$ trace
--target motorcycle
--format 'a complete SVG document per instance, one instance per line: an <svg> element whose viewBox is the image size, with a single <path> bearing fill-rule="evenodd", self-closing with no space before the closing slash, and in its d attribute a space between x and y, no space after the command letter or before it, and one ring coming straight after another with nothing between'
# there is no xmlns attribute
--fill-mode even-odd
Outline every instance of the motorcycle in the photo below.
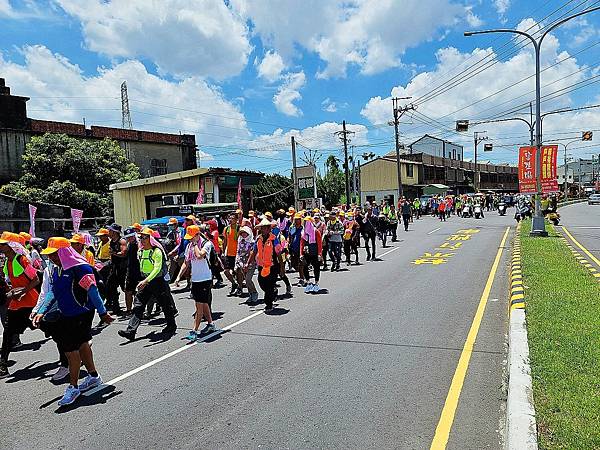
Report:
<svg viewBox="0 0 600 450"><path fill-rule="evenodd" d="M462 210L462 217L471 217L471 211L469 207L470 206L465 205Z"/></svg>
<svg viewBox="0 0 600 450"><path fill-rule="evenodd" d="M514 217L517 222L517 223L525 219L529 216L530 216L530 212L529 207L525 206L517 206L516 212Z"/></svg>
<svg viewBox="0 0 600 450"><path fill-rule="evenodd" d="M498 204L498 212L500 216L502 216L506 215L506 211L507 207L505 203L503 202L502 202Z"/></svg>
<svg viewBox="0 0 600 450"><path fill-rule="evenodd" d="M482 210L481 206L477 205L474 208L474 215L475 219L479 219L482 218L483 214L482 215Z"/></svg>

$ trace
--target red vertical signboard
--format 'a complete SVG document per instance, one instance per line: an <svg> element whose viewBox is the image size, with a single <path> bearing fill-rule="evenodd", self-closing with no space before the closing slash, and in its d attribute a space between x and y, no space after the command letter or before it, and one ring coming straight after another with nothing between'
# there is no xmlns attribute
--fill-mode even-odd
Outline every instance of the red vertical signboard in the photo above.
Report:
<svg viewBox="0 0 600 450"><path fill-rule="evenodd" d="M542 192L545 193L558 192L559 190L557 176L557 161L558 145L549 145L541 147L541 176Z"/></svg>
<svg viewBox="0 0 600 450"><path fill-rule="evenodd" d="M536 184L535 167L536 147L521 147L519 150L519 165L518 169L519 179L519 191L522 193L537 193Z"/></svg>

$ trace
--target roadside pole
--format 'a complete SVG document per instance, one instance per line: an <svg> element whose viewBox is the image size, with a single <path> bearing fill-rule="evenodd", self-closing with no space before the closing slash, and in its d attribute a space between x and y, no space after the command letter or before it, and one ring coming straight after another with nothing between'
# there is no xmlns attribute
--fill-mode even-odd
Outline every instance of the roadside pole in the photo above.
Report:
<svg viewBox="0 0 600 450"><path fill-rule="evenodd" d="M296 145L295 138L293 135L291 138L291 143L292 161L293 165L292 178L293 182L294 200L294 208L296 208L298 203L298 185L296 171L297 167L296 158Z"/></svg>

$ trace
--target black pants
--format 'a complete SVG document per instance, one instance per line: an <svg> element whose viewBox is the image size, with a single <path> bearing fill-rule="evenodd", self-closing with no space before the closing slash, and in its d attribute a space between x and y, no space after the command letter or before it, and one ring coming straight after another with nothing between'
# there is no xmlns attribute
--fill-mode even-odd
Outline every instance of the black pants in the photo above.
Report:
<svg viewBox="0 0 600 450"><path fill-rule="evenodd" d="M327 239L323 241L322 254L324 268L328 267L327 266L327 256L329 252L329 240Z"/></svg>
<svg viewBox="0 0 600 450"><path fill-rule="evenodd" d="M363 235L363 238L365 242L365 247L367 254L367 259L375 259L376 257L376 235L377 234L373 233L371 234ZM369 244L369 243L371 244L371 249Z"/></svg>
<svg viewBox="0 0 600 450"><path fill-rule="evenodd" d="M409 226L410 216L409 214L403 214L402 217L405 231L408 231Z"/></svg>
<svg viewBox="0 0 600 450"><path fill-rule="evenodd" d="M357 264L359 262L358 255L358 249L356 244L354 241L350 239L351 240L344 240L343 243L344 247L344 251L347 263L350 264L351 260L351 255L354 254L356 258L356 259Z"/></svg>
<svg viewBox="0 0 600 450"><path fill-rule="evenodd" d="M33 329L31 322L29 317L33 308L31 307L27 307L14 310L7 310L6 319L4 326L2 341L2 346L0 352L0 360L7 361L14 342L14 335L21 335L28 327Z"/></svg>
<svg viewBox="0 0 600 450"><path fill-rule="evenodd" d="M111 271L106 283L106 306L108 310L115 311L120 311L119 294L119 286L124 293L125 289L125 284L126 268L118 265L111 265Z"/></svg>
<svg viewBox="0 0 600 450"><path fill-rule="evenodd" d="M262 276L261 273L262 268L260 266L258 269L258 281L259 285L264 292L264 302L267 308L272 308L277 296L276 282L280 272L280 268L279 264L271 266L269 274L266 276Z"/></svg>
<svg viewBox="0 0 600 450"><path fill-rule="evenodd" d="M392 235L392 241L395 242L397 241L397 233L398 223L396 222L394 223L390 223L390 228Z"/></svg>
<svg viewBox="0 0 600 450"><path fill-rule="evenodd" d="M320 268L319 257L316 255L305 255L304 257L306 262L305 269L306 280L310 279L310 273L309 269L311 265L314 269L314 273L315 283L318 284L320 277Z"/></svg>
<svg viewBox="0 0 600 450"><path fill-rule="evenodd" d="M342 244L342 242L336 242L330 241L329 244L329 255L333 266L339 268L341 260Z"/></svg>
<svg viewBox="0 0 600 450"><path fill-rule="evenodd" d="M147 304L153 297L162 309L166 319L167 326L176 327L173 306L173 301L168 282L162 277L158 277L153 280L141 290L136 293L133 306L133 314L128 324L126 332L135 333L140 325Z"/></svg>

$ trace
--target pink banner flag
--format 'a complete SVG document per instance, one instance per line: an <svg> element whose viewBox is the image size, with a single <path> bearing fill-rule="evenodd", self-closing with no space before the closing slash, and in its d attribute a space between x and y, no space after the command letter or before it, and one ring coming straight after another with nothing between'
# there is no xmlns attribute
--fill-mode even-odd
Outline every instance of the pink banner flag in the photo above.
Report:
<svg viewBox="0 0 600 450"><path fill-rule="evenodd" d="M200 188L197 196L196 203L198 205L199 205L203 204L204 200L204 179L201 179L200 182Z"/></svg>
<svg viewBox="0 0 600 450"><path fill-rule="evenodd" d="M242 209L242 196L241 198L242 192L242 179L240 176L239 181L237 195L237 200L238 208Z"/></svg>
<svg viewBox="0 0 600 450"><path fill-rule="evenodd" d="M71 215L73 223L73 229L75 233L78 233L81 224L81 220L83 215L83 211L78 209L71 208Z"/></svg>
<svg viewBox="0 0 600 450"><path fill-rule="evenodd" d="M37 209L38 208L33 205L29 204L29 211L30 225L29 234L33 237L35 237L35 216Z"/></svg>

